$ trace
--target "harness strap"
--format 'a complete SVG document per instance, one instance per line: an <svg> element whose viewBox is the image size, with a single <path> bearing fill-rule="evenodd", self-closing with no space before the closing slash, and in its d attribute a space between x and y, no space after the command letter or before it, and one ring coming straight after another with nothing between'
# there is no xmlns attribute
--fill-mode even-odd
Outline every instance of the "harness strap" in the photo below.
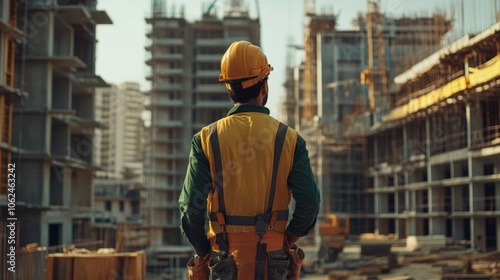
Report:
<svg viewBox="0 0 500 280"><path fill-rule="evenodd" d="M213 212L209 213L209 217L210 221L217 221L221 227L221 233L217 234L216 239L216 243L219 247L223 255L227 256L229 250L227 233L225 229L225 225L242 225L255 226L257 234L262 235L266 233L266 230L273 230L275 221L288 220L288 210L279 210L272 212L274 201L279 163L287 133L288 127L282 123L279 123L274 145L273 167L268 199L265 213L251 216L226 215L223 187L223 174L221 153L217 130L217 122L209 126L210 143L214 157L215 173L216 175L214 188L217 194L219 205L218 212ZM264 280L266 257L266 244L261 242L256 243L257 249L255 268L255 279Z"/></svg>
<svg viewBox="0 0 500 280"><path fill-rule="evenodd" d="M248 216L228 215L224 215L225 225L240 226L255 226L257 221L257 216ZM266 224L271 224L273 214L277 216L275 221L283 221L288 220L289 210L278 210L271 213L264 214L264 220ZM210 221L214 222L218 222L220 225L220 221L218 217L220 212L210 212L208 215Z"/></svg>
<svg viewBox="0 0 500 280"><path fill-rule="evenodd" d="M214 161L216 174L215 183L215 189L217 193L219 204L219 212L225 213L225 207L223 187L223 175L222 162L217 130L217 122L212 124L209 128L210 140L212 150L214 157Z"/></svg>
<svg viewBox="0 0 500 280"><path fill-rule="evenodd" d="M272 208L273 206L276 188L276 184L279 162L281 157L282 151L288 128L287 126L280 122L278 128L275 140L274 152L273 165L272 175L268 201L267 204L266 214L272 212Z"/></svg>

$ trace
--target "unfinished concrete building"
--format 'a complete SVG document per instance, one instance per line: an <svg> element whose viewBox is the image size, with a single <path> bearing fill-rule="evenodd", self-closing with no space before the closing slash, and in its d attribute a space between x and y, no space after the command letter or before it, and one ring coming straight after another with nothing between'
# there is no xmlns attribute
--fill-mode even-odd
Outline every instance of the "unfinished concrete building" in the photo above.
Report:
<svg viewBox="0 0 500 280"><path fill-rule="evenodd" d="M18 28L17 19L18 14L17 10L18 6L18 1L2 1L0 4L0 205L6 203L8 164L12 162L12 126L13 108L14 100L22 95L21 89L17 88L15 83L17 70L15 66L16 51L23 36L23 32Z"/></svg>
<svg viewBox="0 0 500 280"><path fill-rule="evenodd" d="M374 194L375 226L383 234L394 233L401 238L411 235L442 235L470 243L471 248L486 250L500 250L500 145L500 45L500 22L475 36L467 36L436 52L397 77L395 81L401 86L394 98L394 106L379 126L371 131L367 138L369 170L369 192Z"/></svg>
<svg viewBox="0 0 500 280"><path fill-rule="evenodd" d="M397 88L389 82L397 74L410 67L417 57L423 57L440 47L440 38L451 28L451 23L442 15L420 18L387 18L379 11L379 7L373 3L366 15L353 20L357 27L354 31L340 31L328 25L336 23L334 16L318 16L307 10L305 16L309 18L304 44L306 59L304 69L304 88L303 97L295 99L304 101L297 103L295 113L300 121L300 129L310 145L312 165L323 193L323 211L351 217L351 232L355 234L374 231L374 225L371 213L373 198L370 194L366 195L365 160L365 145L364 136L375 123L379 121L389 108L391 92ZM308 102L307 91L315 92L316 105ZM308 77L314 70L314 78ZM308 34L315 34L312 40Z"/></svg>
<svg viewBox="0 0 500 280"><path fill-rule="evenodd" d="M318 115L318 104L321 104L321 96L323 85L329 82L328 78L324 76L319 77L320 73L318 68L322 66L321 62L326 62L326 60L322 60L322 55L318 51L318 46L321 46L320 34L331 34L335 31L336 17L332 14L317 14L313 7L306 6L305 14L307 23L305 28L304 41L305 58L304 63L304 93L303 100L304 104L303 115L301 122L311 125L314 117Z"/></svg>
<svg viewBox="0 0 500 280"><path fill-rule="evenodd" d="M260 45L260 27L258 18L251 18L247 7L240 1L231 1L231 5L225 10L223 19L216 17L211 5L200 20L193 22L187 21L182 13L176 14L174 10L167 12L163 1L153 1L152 17L146 20L151 28L148 34L150 42L146 48L150 53L150 59L146 62L151 68L149 79L153 85L150 96L151 120L150 143L147 148L147 156L145 172L146 193L143 209L149 225L151 242L150 246L152 259L148 261L149 274L172 273L180 265L178 259L170 259L164 256L173 256L175 251L191 254L191 249L180 231L180 219L178 205L178 200L185 175L192 136L204 126L226 115L232 104L223 84L217 81L220 71L220 59L227 48L233 41L244 40Z"/></svg>
<svg viewBox="0 0 500 280"><path fill-rule="evenodd" d="M8 190L8 179L12 179L12 174L15 172L9 164L13 163L12 152L16 149L12 145L12 129L13 107L14 102L20 98L23 94L21 89L16 87L16 82L17 76L21 71L15 66L16 51L19 47L19 43L23 36L23 32L19 29L17 20L18 14L17 10L18 6L18 1L0 1L0 217L2 217L2 221L0 221L0 253L5 257L11 245L7 243L8 229L5 224L7 221L5 218L9 200L13 195ZM8 264L4 261L0 263L0 278L6 279ZM10 173L9 169L14 172ZM11 173L11 177L7 176ZM11 194L9 198L8 194Z"/></svg>
<svg viewBox="0 0 500 280"><path fill-rule="evenodd" d="M105 12L96 10L96 1L86 0L57 1L53 0L35 0L33 1L18 1L18 14L23 17L18 23L27 24L25 37L26 41L25 50L15 57L17 64L24 66L23 76L16 80L17 86L22 85L29 95L14 107L12 145L18 148L13 160L16 164L16 212L19 217L19 246L34 242L42 246L52 246L77 242L90 239L91 220L93 213L93 188L92 175L95 168L93 157L93 132L96 125L94 118L94 87L106 85L102 79L95 74L96 33L96 24L107 24L112 22Z"/></svg>

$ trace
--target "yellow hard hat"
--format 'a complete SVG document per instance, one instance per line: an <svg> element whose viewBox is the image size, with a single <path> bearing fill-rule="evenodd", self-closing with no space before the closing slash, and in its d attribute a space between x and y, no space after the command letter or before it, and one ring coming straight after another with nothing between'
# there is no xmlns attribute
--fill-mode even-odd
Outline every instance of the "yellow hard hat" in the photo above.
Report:
<svg viewBox="0 0 500 280"><path fill-rule="evenodd" d="M246 41L238 41L231 44L221 59L221 73L219 77L219 81L224 82L228 90L235 90L244 89L256 84L262 80L273 70L261 48Z"/></svg>

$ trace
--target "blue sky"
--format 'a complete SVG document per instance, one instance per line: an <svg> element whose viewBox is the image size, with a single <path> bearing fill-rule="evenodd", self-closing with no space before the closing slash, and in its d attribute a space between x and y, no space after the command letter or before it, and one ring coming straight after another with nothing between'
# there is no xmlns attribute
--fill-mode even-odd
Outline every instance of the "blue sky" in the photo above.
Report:
<svg viewBox="0 0 500 280"><path fill-rule="evenodd" d="M145 19L150 13L150 0L99 0L98 8L107 12L113 21L114 25L102 25L97 27L97 36L98 40L96 72L109 83L119 83L127 81L138 82L144 90L148 90L151 85L145 79L149 70L145 62L147 54L144 48L147 42L146 33L148 29ZM278 116L279 103L284 91L282 86L285 76L287 42L291 36L296 44L302 44L303 28L303 0L259 0L260 11L262 47L274 69L270 76L270 96L268 106L274 116ZM463 1L467 2L465 11L483 16L474 18L472 25L482 26L482 22L493 16L488 7L479 5L479 3L495 3L500 10L500 0L422 0L418 1L404 0L382 0L382 11L388 15L397 16L403 14L429 15L435 9L451 11L452 5L456 6ZM343 30L350 29L350 22L357 14L365 11L366 0L315 0L317 11L332 11L339 15L337 29ZM191 21L201 18L203 5L212 2L212 0L166 0L167 8L171 8L175 4L178 10L180 3L184 3L186 16ZM255 1L245 0L251 11L251 15L255 15ZM220 8L224 0L219 0L216 6ZM454 16L459 17L460 9ZM301 54L297 54L298 61Z"/></svg>

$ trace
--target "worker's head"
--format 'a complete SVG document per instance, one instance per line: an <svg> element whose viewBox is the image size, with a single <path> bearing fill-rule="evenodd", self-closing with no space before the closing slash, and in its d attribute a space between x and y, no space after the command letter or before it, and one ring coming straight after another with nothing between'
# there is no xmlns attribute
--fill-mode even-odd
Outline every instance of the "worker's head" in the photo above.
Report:
<svg viewBox="0 0 500 280"><path fill-rule="evenodd" d="M231 44L221 59L221 73L219 77L219 81L224 82L227 89L232 99L236 103L245 103L258 97L262 93L263 105L267 102L268 87L267 82L267 78L269 74L273 69L267 60L266 56L260 48L246 41L238 41Z"/></svg>

